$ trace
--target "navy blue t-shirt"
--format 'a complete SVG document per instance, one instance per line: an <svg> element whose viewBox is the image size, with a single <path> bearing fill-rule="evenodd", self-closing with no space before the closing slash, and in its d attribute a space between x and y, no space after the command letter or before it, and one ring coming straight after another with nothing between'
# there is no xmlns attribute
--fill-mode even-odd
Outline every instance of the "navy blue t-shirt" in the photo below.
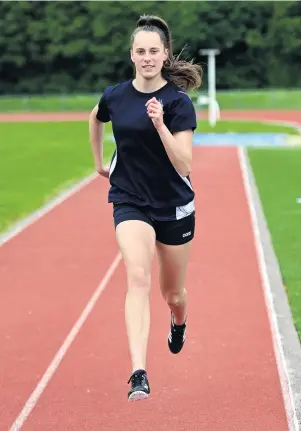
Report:
<svg viewBox="0 0 301 431"><path fill-rule="evenodd" d="M108 201L118 203L125 202L145 207L153 218L159 220L175 220L185 217L194 211L194 191L189 176L183 177L175 169L168 156L158 133L147 113L146 102L154 96L163 104L164 116L163 114L164 123L171 132L177 132L196 128L196 116L193 104L189 96L173 83L169 82L160 89L151 93L143 93L137 90L130 80L114 86L107 87L98 104L97 120L105 123L111 121L116 147L110 166L110 187Z"/></svg>

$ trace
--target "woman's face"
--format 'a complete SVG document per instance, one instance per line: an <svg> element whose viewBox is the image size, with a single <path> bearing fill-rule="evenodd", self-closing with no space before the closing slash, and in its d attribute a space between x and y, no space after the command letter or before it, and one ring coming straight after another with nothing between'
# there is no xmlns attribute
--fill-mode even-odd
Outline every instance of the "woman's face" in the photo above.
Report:
<svg viewBox="0 0 301 431"><path fill-rule="evenodd" d="M140 74L144 79L151 79L160 74L163 66L164 61L168 58L168 50L164 46L159 34L156 32L141 31L136 34L131 51L131 58L134 64L135 64L136 72Z"/></svg>

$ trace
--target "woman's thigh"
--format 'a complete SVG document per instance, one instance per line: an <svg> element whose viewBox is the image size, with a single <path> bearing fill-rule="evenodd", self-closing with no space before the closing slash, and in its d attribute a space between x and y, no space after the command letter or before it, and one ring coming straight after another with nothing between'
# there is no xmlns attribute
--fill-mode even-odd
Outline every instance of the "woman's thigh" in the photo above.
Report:
<svg viewBox="0 0 301 431"><path fill-rule="evenodd" d="M157 251L159 264L160 286L163 293L169 293L167 292L178 293L184 288L191 248L195 230L195 217L193 213L192 215L186 218L172 222L160 222L160 229L158 229Z"/></svg>
<svg viewBox="0 0 301 431"><path fill-rule="evenodd" d="M114 220L116 228L116 239L125 264L128 278L130 278L132 282L136 282L139 284L144 284L150 281L150 276L152 267L152 263L155 249L155 243L156 239L155 232L150 219L138 208L128 205L120 206L114 208Z"/></svg>

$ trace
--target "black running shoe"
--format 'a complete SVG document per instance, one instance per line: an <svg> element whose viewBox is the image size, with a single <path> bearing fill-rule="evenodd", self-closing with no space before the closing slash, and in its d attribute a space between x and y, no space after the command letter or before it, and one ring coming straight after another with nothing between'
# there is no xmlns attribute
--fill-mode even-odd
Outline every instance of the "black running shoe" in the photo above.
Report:
<svg viewBox="0 0 301 431"><path fill-rule="evenodd" d="M131 381L131 388L129 392L128 393L128 399L131 401L141 400L146 398L148 397L150 393L150 389L146 371L144 370L136 370L131 376L128 382L129 384Z"/></svg>
<svg viewBox="0 0 301 431"><path fill-rule="evenodd" d="M175 325L174 321L174 317L172 313L171 314L171 327L170 332L168 338L168 345L171 352L175 354L179 353L181 351L185 341L186 337L186 320L184 324L180 325Z"/></svg>

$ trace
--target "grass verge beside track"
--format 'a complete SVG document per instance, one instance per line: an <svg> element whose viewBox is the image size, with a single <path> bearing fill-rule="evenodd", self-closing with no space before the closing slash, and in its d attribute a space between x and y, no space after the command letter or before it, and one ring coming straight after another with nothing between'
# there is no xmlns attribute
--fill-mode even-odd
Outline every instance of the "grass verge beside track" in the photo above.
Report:
<svg viewBox="0 0 301 431"><path fill-rule="evenodd" d="M290 305L292 312L295 325L297 329L300 341L301 341L301 270L300 266L301 244L301 148L287 148L283 149L249 149L248 153L257 185L265 216L268 225L276 255L278 259L283 279L287 292Z"/></svg>

